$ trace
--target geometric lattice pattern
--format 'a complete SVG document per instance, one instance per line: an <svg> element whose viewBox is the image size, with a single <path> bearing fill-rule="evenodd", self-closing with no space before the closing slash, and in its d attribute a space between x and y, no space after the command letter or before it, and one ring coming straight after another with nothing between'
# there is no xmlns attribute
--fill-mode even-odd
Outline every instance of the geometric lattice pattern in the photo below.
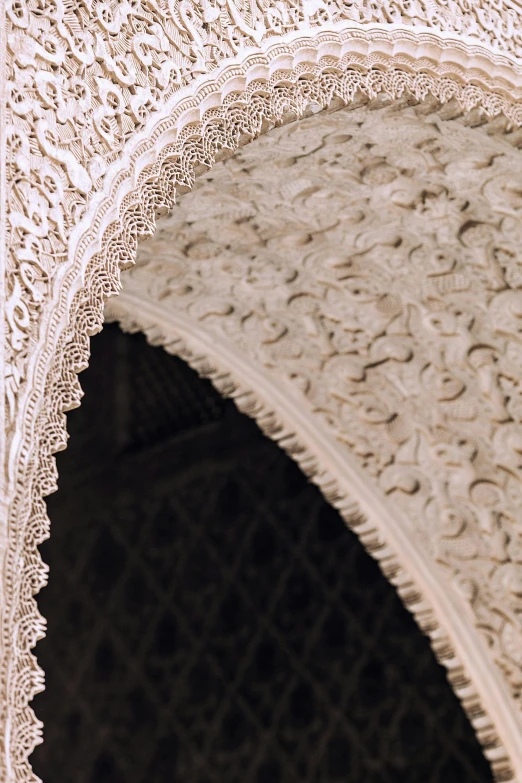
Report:
<svg viewBox="0 0 522 783"><path fill-rule="evenodd" d="M36 714L45 721L45 742L33 755L34 770L48 783L374 783L488 783L493 779L472 729L423 636L375 564L337 514L280 449L184 365L161 350L148 347L141 336L123 336L113 326L93 341L92 365L85 374L86 404L71 415L71 450L60 456L60 491L48 501L54 534L41 549L52 570L49 586L40 594L40 608L50 621L48 635L36 650L47 673L47 690L35 699ZM147 362L150 381L137 377ZM176 393L164 395L177 377ZM115 410L120 403L127 407L125 416Z"/></svg>

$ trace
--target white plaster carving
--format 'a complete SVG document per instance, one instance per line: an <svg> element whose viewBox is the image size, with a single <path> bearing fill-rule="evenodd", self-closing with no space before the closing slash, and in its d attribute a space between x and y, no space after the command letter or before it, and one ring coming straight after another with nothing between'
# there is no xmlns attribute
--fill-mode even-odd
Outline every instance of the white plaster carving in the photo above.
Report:
<svg viewBox="0 0 522 783"><path fill-rule="evenodd" d="M152 233L156 214L173 205L174 194L192 186L196 172L211 165L222 150L231 150L275 125L323 107L352 104L384 94L421 100L432 94L436 103L475 109L477 122L483 113L505 119L512 129L522 125L519 5L515 0L483 0L477 5L464 0L390 0L381 4L359 0L255 0L138 0L130 2L12 0L5 4L5 26L1 26L0 55L6 59L7 81L0 86L5 102L0 149L6 148L6 172L0 183L6 238L3 354L6 418L0 505L9 517L1 534L6 549L2 569L2 654L0 677L2 692L0 778L9 782L34 780L27 758L41 731L28 702L44 682L30 650L45 629L32 597L46 580L36 545L49 533L43 497L56 487L53 452L66 446L64 410L76 406L81 396L76 374L88 361L88 335L100 328L103 300L119 288L119 269L133 262L138 237ZM487 369L481 371L487 387Z"/></svg>
<svg viewBox="0 0 522 783"><path fill-rule="evenodd" d="M491 657L510 686L513 706L520 716L522 687L522 522L519 511L522 506L522 263L519 250L522 237L521 156L511 145L455 120L442 123L437 116L395 107L369 112L366 108L310 118L294 126L274 131L213 168L174 209L171 218L160 220L155 236L141 246L136 267L124 274L123 294L109 303L109 317L150 330L156 339L191 360L190 346L205 357L219 388L251 387L245 399L262 399L262 427L267 397L243 369L230 380L230 366L219 359L221 344L269 374L270 382L284 390L341 447L366 475L370 495L385 497L426 563L431 563L461 612L458 624L475 626L483 636L481 655ZM483 682L471 685L466 664L452 679L487 747L493 727L477 716L479 700L488 704ZM425 597L431 590L415 580L421 591L405 599L424 625L436 624L435 649L440 649L440 617L426 621ZM356 480L347 492L342 473L333 481L350 525L359 488ZM388 532L379 527L379 508L363 508L374 538L377 526L385 559L390 557ZM294 427L283 426L282 442L289 440L297 455L304 436ZM506 762L496 748L485 749L501 778ZM324 461L302 449L321 485ZM480 648L480 641L468 633L472 657Z"/></svg>

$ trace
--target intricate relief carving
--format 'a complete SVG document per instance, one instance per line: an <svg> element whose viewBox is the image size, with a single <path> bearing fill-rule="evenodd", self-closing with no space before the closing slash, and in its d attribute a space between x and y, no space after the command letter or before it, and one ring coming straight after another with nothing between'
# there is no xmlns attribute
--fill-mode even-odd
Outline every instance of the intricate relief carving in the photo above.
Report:
<svg viewBox="0 0 522 783"><path fill-rule="evenodd" d="M257 141L214 168L158 227L155 237L141 247L136 268L126 273L123 296L109 305L114 317L133 317L132 297L146 297L200 325L218 341L230 342L283 383L290 384L399 509L411 525L411 535L439 565L441 573L484 636L491 655L510 685L514 705L520 705L522 678L522 530L520 518L522 503L522 284L521 158L511 146L454 120L447 123L409 108L399 112L393 108L372 112L362 109L309 119Z"/></svg>
<svg viewBox="0 0 522 783"><path fill-rule="evenodd" d="M221 150L231 150L272 126L311 110L373 98L381 93L453 103L491 115L503 114L514 127L522 124L519 53L518 6L491 0L477 8L466 2L439 3L392 0L385 4L331 0L245 1L241 0L94 2L15 0L7 5L8 82L7 131L8 238L5 372L8 450L5 472L9 485L9 551L5 559L3 633L2 683L8 730L0 775L6 779L32 780L27 756L40 734L28 703L43 679L29 650L44 630L32 597L46 579L36 548L48 529L43 496L55 488L56 478L52 453L65 446L64 410L77 405L81 394L75 373L88 362L88 335L100 328L102 300L119 289L119 268L132 262L138 238L152 232L156 213L172 205L175 193L191 187L198 169L210 166Z"/></svg>
<svg viewBox="0 0 522 783"><path fill-rule="evenodd" d="M115 0L68 4L58 0L46 4L35 0L10 0L7 5L9 61L8 99L9 237L11 260L8 277L7 412L12 422L20 387L27 376L27 360L47 296L68 255L68 234L84 218L90 198L102 188L107 171L121 156L126 144L146 127L148 120L194 79L215 70L220 63L291 32L346 23L400 24L458 33L488 46L491 50L521 56L520 14L512 4L489 0L477 8L466 0L443 2L390 0L386 3L346 2L339 0L293 0L273 3L266 0L180 0L121 2Z"/></svg>

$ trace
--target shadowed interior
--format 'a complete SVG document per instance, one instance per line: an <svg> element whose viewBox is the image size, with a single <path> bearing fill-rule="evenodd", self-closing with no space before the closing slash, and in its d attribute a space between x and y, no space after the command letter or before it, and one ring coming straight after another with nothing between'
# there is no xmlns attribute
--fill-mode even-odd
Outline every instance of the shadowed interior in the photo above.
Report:
<svg viewBox="0 0 522 783"><path fill-rule="evenodd" d="M60 489L48 502L54 535L41 549L52 570L49 584L38 600L49 624L48 635L36 650L47 675L47 690L35 699L36 714L45 722L45 742L33 755L34 769L48 783L74 779L75 783L201 783L327 781L378 783L486 783L492 776L472 729L424 637L376 565L338 515L279 448L181 361L147 345L142 335L126 336L113 325L93 340L92 364L81 378L86 394L82 407L69 416L70 447L59 459Z"/></svg>

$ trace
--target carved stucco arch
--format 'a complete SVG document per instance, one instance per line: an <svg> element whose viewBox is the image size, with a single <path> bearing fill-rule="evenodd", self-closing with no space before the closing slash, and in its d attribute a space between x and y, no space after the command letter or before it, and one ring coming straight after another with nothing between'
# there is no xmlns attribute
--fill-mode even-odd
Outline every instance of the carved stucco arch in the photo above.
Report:
<svg viewBox="0 0 522 783"><path fill-rule="evenodd" d="M132 4L121 13L104 3L78 4L76 21L84 25L81 36L60 2L47 11L23 0L7 7L1 30L6 110L1 140L8 165L2 183L2 230L7 238L3 306L6 339L3 345L5 422L1 486L3 560L2 585L2 780L33 780L28 757L41 732L29 703L44 682L31 650L45 629L33 597L47 579L36 545L49 534L44 496L56 488L54 452L66 447L65 411L78 405L82 393L75 375L88 364L88 337L101 328L104 301L120 289L119 271L134 261L138 238L154 233L155 216L172 207L175 194L191 188L195 175L219 157L278 124L315 112L372 100L382 94L409 103L429 99L436 105L455 104L479 117L497 117L499 133L522 125L522 70L518 7L483 3L478 10L466 2L452 4L391 2L375 8L362 3L314 2L244 4L231 0L215 3ZM493 664L483 655L469 687L451 650L446 656L456 664L454 687L474 711L474 692L484 695L479 668L488 668L488 701L476 706L475 726L486 743L499 780L522 779L520 714ZM122 87L129 78L129 62L136 68L135 83ZM118 55L110 50L120 35ZM92 103L86 99L84 85L91 90Z"/></svg>

